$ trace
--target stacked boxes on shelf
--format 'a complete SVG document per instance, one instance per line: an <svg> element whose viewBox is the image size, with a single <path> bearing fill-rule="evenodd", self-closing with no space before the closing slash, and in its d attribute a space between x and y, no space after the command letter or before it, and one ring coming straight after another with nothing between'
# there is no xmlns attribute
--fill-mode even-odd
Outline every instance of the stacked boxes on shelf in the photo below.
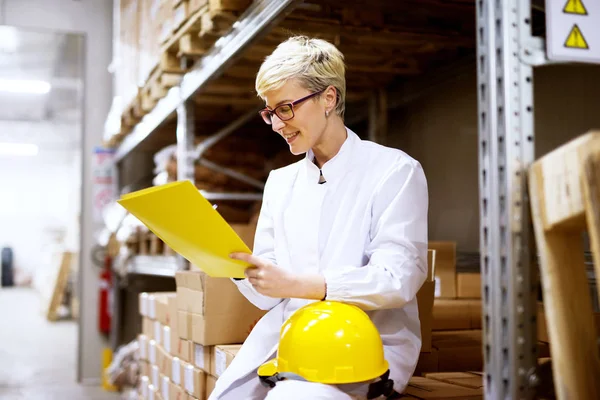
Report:
<svg viewBox="0 0 600 400"><path fill-rule="evenodd" d="M265 313L252 305L240 294L237 288L229 279L209 277L198 271L183 271L176 274L177 292L140 294L140 312L143 318L142 332L139 336L141 368L140 394L143 399L182 400L206 399L214 387L216 380L230 364L253 327Z"/></svg>
<svg viewBox="0 0 600 400"><path fill-rule="evenodd" d="M177 315L179 328L178 333L181 339L187 341L193 348L193 359L187 368L186 373L194 376L194 382L203 383L200 391L190 385L185 387L188 393L196 395L212 390L216 379L230 363L246 338L265 312L256 308L243 297L235 285L228 279L207 277L204 273L193 271L183 271L176 274L177 290Z"/></svg>
<svg viewBox="0 0 600 400"><path fill-rule="evenodd" d="M186 67L182 63L182 57L196 59L206 53L217 39L228 31L244 10L251 4L251 0L124 0L120 2L119 22L120 30L116 48L114 64L116 88L116 93L122 106L122 128L116 140L121 140L154 106L158 100L165 96L169 88L177 84Z"/></svg>

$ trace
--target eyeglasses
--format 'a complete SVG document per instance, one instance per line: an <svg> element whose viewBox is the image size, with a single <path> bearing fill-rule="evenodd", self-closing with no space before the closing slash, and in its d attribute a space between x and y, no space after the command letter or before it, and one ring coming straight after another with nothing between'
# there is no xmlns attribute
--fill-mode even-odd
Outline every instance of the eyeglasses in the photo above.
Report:
<svg viewBox="0 0 600 400"><path fill-rule="evenodd" d="M298 105L303 102L313 97L322 93L326 89L324 89L297 100L290 103L285 103L278 106L271 110L267 107L259 111L260 114L265 122L270 125L272 124L272 116L275 114L282 121L286 121L291 119L295 117L294 110L294 106Z"/></svg>

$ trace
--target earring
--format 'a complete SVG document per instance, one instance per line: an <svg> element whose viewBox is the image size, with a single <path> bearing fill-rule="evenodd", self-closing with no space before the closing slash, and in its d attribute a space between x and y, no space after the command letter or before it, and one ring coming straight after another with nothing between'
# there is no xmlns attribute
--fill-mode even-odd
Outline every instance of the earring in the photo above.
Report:
<svg viewBox="0 0 600 400"><path fill-rule="evenodd" d="M330 116L329 115L329 113L328 109L325 113L326 117Z"/></svg>

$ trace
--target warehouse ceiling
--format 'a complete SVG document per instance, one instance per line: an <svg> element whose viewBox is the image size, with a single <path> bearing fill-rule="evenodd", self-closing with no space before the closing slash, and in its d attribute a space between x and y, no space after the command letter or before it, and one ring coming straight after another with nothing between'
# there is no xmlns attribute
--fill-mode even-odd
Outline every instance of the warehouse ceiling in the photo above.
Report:
<svg viewBox="0 0 600 400"><path fill-rule="evenodd" d="M14 82L14 80L36 80L50 83L49 93L15 93L1 90L2 81L0 81L0 121L42 122L41 121L69 124L79 123L81 115L82 65L83 38L77 35L44 31L36 31L0 25L0 80Z"/></svg>

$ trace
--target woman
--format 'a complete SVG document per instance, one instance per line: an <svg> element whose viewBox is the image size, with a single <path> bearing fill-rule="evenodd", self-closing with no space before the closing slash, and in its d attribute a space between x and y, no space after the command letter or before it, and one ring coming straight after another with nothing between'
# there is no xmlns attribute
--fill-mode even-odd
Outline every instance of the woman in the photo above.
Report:
<svg viewBox="0 0 600 400"><path fill-rule="evenodd" d="M232 258L248 262L254 266L246 270L246 279L234 281L241 292L257 307L269 311L257 324L231 365L219 379L210 399L338 399L365 398L370 384L330 385L290 380L278 383L270 392L260 384L256 371L261 364L275 356L281 325L295 310L311 302L326 299L357 305L368 313L381 335L395 390L401 394L414 371L420 351L421 343L416 294L427 277L427 220L428 198L426 179L420 164L401 151L362 140L344 125L345 96L346 88L343 56L336 47L326 41L299 36L281 43L262 65L256 79L256 90L267 106L260 112L266 123L287 142L293 155L307 154L301 161L271 172L265 186L263 202L256 233L253 255L236 253Z"/></svg>

